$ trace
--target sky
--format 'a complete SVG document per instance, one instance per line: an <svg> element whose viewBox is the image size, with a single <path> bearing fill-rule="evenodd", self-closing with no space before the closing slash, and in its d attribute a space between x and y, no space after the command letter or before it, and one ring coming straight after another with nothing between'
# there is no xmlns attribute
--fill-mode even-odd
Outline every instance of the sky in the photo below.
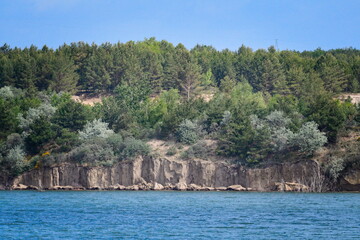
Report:
<svg viewBox="0 0 360 240"><path fill-rule="evenodd" d="M313 50L317 48L328 49L353 47L360 50L360 0L0 0L0 44L8 44L12 47L27 47L33 45L40 47L44 45L54 48L66 43L82 41L90 43L141 41L147 38L154 37L158 40L165 40L175 44L181 43L190 49L197 44L210 45L219 50L225 49L236 50L243 44L254 49L267 48L272 45L277 46L281 50Z"/></svg>

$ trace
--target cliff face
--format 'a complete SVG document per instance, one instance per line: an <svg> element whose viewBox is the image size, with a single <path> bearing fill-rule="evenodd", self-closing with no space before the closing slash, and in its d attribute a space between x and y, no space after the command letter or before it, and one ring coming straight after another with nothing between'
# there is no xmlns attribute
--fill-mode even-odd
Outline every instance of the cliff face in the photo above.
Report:
<svg viewBox="0 0 360 240"><path fill-rule="evenodd" d="M319 174L317 162L311 161L279 164L264 168L253 169L241 167L223 162L215 162L199 160L179 161L162 158L140 158L130 162L122 162L110 167L88 167L75 165L70 163L59 166L39 168L25 173L14 180L14 185L24 184L28 186L32 185L41 189L53 189L57 186L71 186L75 188L96 189L111 189L111 187L118 185L129 186L138 184L157 183L164 186L169 185L175 186L181 184L184 186L188 186L192 184L204 187L225 187L233 185L241 185L246 188L250 188L257 191L269 191L274 190L276 183L287 182L294 182L303 184L309 186L311 191L320 191L323 185L323 176Z"/></svg>
<svg viewBox="0 0 360 240"><path fill-rule="evenodd" d="M343 176L340 180L340 186L341 190L346 191L360 191L360 170L349 170L346 175Z"/></svg>

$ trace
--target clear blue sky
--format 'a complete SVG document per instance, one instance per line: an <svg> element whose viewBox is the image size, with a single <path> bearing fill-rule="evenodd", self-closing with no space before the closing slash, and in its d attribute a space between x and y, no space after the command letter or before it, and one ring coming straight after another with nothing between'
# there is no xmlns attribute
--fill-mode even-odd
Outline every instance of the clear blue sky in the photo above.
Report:
<svg viewBox="0 0 360 240"><path fill-rule="evenodd" d="M275 44L277 38L279 49L301 50L312 50L318 47L325 49L351 47L360 49L360 0L0 0L0 44L8 43L12 47L25 47L33 44L40 47L45 44L51 47L56 48L64 43L83 41L91 43L138 41L155 36L157 40L166 40L175 44L182 43L190 49L197 44L211 45L220 50L226 48L235 50L243 44L254 49L265 48Z"/></svg>

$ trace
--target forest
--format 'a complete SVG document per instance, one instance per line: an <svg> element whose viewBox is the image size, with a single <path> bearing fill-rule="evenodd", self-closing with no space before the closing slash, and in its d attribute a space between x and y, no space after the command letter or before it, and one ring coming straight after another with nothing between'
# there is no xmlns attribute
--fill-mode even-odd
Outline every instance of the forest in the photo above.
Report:
<svg viewBox="0 0 360 240"><path fill-rule="evenodd" d="M82 42L65 44L56 49L46 47L12 48L5 43L0 49L0 171L4 178L10 179L28 170L69 161L85 165L98 165L111 166L117 162L131 159L139 155L154 155L147 142L152 139L160 139L177 143L166 154L170 156L181 152L181 159L198 158L206 159L210 153L250 167L280 162L312 158L322 149L328 149L324 158L324 168L335 181L344 169L360 168L360 107L347 99L339 99L343 94L360 92L360 50L350 48L344 49L304 51L277 50L272 46L267 49L254 50L242 45L236 52L226 49L220 51L210 46L198 45L189 50L181 44L175 46L171 43L150 38L139 42L92 44ZM82 104L71 98L75 95L102 96L102 102L91 106ZM206 140L213 140L217 146L213 149L207 146Z"/></svg>

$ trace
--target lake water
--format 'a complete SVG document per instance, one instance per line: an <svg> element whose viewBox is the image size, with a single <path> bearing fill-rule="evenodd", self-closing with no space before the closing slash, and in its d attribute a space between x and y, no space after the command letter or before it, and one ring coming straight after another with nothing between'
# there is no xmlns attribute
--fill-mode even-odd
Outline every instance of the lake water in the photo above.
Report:
<svg viewBox="0 0 360 240"><path fill-rule="evenodd" d="M90 191L78 192L66 191L62 192L10 191L0 191L0 239L360 239L360 194L354 193L329 193L325 194L281 193L227 192L142 192L114 191Z"/></svg>

